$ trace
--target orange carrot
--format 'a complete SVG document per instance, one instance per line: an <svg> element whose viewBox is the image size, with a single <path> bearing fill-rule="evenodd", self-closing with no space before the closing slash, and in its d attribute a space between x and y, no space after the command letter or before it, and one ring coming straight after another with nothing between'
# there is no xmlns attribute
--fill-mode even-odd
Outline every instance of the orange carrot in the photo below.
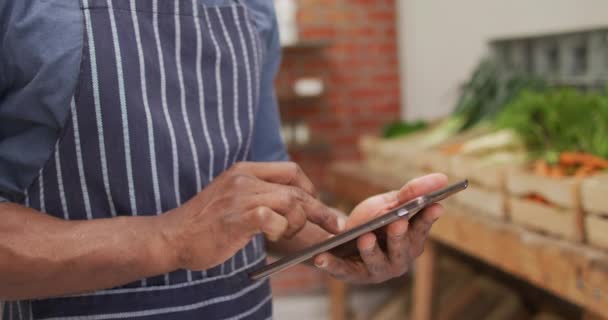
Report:
<svg viewBox="0 0 608 320"><path fill-rule="evenodd" d="M536 175L543 176L548 176L549 174L549 168L547 164L544 160L537 160L534 165L534 171Z"/></svg>
<svg viewBox="0 0 608 320"><path fill-rule="evenodd" d="M455 143L444 146L443 145L440 149L443 154L450 155L456 154L460 152L462 148L462 144L460 143Z"/></svg>
<svg viewBox="0 0 608 320"><path fill-rule="evenodd" d="M564 167L563 167L559 165L555 165L550 168L550 176L553 178L561 178L565 176L565 172Z"/></svg>
<svg viewBox="0 0 608 320"><path fill-rule="evenodd" d="M592 166L597 168L606 169L608 168L608 160L603 159L599 157L587 153L577 152L561 152L559 160L560 164L567 165L573 165Z"/></svg>
<svg viewBox="0 0 608 320"><path fill-rule="evenodd" d="M578 168L574 174L574 176L578 178L583 178L591 175L597 170L592 166L582 166Z"/></svg>

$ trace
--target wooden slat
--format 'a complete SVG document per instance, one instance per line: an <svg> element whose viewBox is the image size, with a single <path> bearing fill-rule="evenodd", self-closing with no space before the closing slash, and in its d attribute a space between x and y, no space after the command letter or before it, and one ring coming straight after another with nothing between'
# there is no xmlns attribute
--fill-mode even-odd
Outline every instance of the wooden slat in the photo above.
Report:
<svg viewBox="0 0 608 320"><path fill-rule="evenodd" d="M586 217L586 225L588 241L593 245L599 247L603 248L608 249L608 218L599 216L590 215Z"/></svg>
<svg viewBox="0 0 608 320"><path fill-rule="evenodd" d="M508 166L504 165L489 165L485 164L474 157L458 155L449 158L450 164L450 173L455 177L461 179L467 178L470 181L491 189L499 190L502 188L504 172Z"/></svg>
<svg viewBox="0 0 608 320"><path fill-rule="evenodd" d="M580 187L580 181L575 178L562 178L560 179L538 176L518 168L513 168L508 171L508 176L506 182L509 193L520 196L524 196L533 193L537 194L542 196L550 202L565 208L577 208L577 200L574 196L573 190Z"/></svg>
<svg viewBox="0 0 608 320"><path fill-rule="evenodd" d="M435 275L437 258L436 245L432 242L427 242L426 244L424 253L415 262L416 271L414 279L414 285L412 313L411 319L416 320L429 320L433 319L433 312L434 308L433 304L435 293Z"/></svg>
<svg viewBox="0 0 608 320"><path fill-rule="evenodd" d="M448 207L445 214L431 229L431 238L486 262L598 314L608 318L608 253L588 246L541 235L510 223L477 215L468 214L461 209ZM341 164L333 167L332 176L341 182L333 185L333 194L357 202L373 194L384 192L395 187L388 180L384 181L358 164Z"/></svg>
<svg viewBox="0 0 608 320"><path fill-rule="evenodd" d="M465 207L470 208L480 213L502 219L506 219L505 204L504 194L500 191L490 190L470 184L466 192L462 192L454 195L454 199Z"/></svg>
<svg viewBox="0 0 608 320"><path fill-rule="evenodd" d="M574 210L558 208L538 203L534 201L516 197L510 197L509 200L511 210L510 217L513 222L527 227L561 237L567 239L576 240L576 229L574 223L575 214Z"/></svg>
<svg viewBox="0 0 608 320"><path fill-rule="evenodd" d="M329 278L328 289L329 287L330 301L330 320L346 320L348 310L346 298L347 285L343 282L339 280L333 278Z"/></svg>
<svg viewBox="0 0 608 320"><path fill-rule="evenodd" d="M584 209L591 213L602 214L608 214L608 174L588 179L582 183L582 200Z"/></svg>

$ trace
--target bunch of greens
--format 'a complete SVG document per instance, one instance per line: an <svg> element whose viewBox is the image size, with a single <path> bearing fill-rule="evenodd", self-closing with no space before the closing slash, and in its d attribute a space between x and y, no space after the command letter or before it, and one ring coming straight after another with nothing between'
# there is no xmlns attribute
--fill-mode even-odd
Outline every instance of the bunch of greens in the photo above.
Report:
<svg viewBox="0 0 608 320"><path fill-rule="evenodd" d="M494 119L506 105L519 95L522 90L540 90L545 88L544 82L538 78L528 74L508 72L502 69L491 59L484 59L479 65L474 72L470 80L461 87L462 92L453 114L453 117L457 117L462 119L462 125L458 131L463 131L472 127L481 122Z"/></svg>
<svg viewBox="0 0 608 320"><path fill-rule="evenodd" d="M407 122L403 122L399 121L391 123L384 127L382 134L383 138L391 138L395 137L404 136L423 129L427 128L428 124L423 121Z"/></svg>
<svg viewBox="0 0 608 320"><path fill-rule="evenodd" d="M556 88L541 92L535 92L525 91L506 107L496 120L496 125L500 128L509 128L515 130L523 140L532 157L543 159L550 164L556 163L559 159L559 154L566 151L571 152L582 152L608 159L608 96L596 93L587 93L572 89Z"/></svg>

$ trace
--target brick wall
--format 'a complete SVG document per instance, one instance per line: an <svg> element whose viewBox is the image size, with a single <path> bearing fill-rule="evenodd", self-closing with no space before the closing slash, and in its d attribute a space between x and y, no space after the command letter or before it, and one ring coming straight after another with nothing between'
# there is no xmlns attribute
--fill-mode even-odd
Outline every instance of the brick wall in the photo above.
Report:
<svg viewBox="0 0 608 320"><path fill-rule="evenodd" d="M336 160L353 160L359 158L357 144L360 134L376 134L384 124L399 118L400 112L399 81L396 38L396 0L298 0L298 24L300 40L326 43L320 47L291 48L284 51L283 63L276 82L282 117L285 123L296 120L308 122L311 134L311 143L305 146L290 147L290 154L293 160L299 163L317 186L322 190L326 179L327 165ZM310 293L324 288L323 274L311 268L298 266L272 278L274 294ZM320 77L325 82L325 93L321 98L297 100L292 99L291 87L295 79L310 76Z"/></svg>
<svg viewBox="0 0 608 320"><path fill-rule="evenodd" d="M400 101L396 30L396 0L299 0L298 23L301 40L329 40L330 44L326 51L328 74L327 92L325 110L310 120L311 132L326 139L331 148L331 158L338 160L349 160L358 158L356 142L361 134L376 133L382 125L399 117L400 111Z"/></svg>

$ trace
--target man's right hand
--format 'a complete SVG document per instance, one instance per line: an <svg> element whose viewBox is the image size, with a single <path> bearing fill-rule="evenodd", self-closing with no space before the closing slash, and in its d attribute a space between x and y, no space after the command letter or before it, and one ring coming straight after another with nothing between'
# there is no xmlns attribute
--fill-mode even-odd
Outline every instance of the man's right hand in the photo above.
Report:
<svg viewBox="0 0 608 320"><path fill-rule="evenodd" d="M254 235L261 232L271 241L292 237L309 221L334 234L340 232L339 218L335 212L316 199L314 186L296 163L287 162L259 163L242 162L236 164L218 177L202 191L182 206L160 216L162 232L175 256L177 267L195 270L208 269L225 261L246 245Z"/></svg>

